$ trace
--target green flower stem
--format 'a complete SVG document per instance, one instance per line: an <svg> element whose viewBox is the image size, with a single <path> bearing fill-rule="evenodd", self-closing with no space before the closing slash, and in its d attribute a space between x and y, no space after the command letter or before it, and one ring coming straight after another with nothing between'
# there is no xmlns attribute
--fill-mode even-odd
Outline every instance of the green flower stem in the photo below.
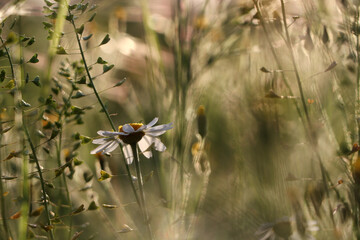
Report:
<svg viewBox="0 0 360 240"><path fill-rule="evenodd" d="M143 182L138 153L136 143L135 144L131 144L132 151L133 153L134 159L137 175L139 188L140 192L141 200L141 206L143 214L149 237L149 239L153 239L151 228L150 226L148 213L145 200L145 193L143 187Z"/></svg>
<svg viewBox="0 0 360 240"><path fill-rule="evenodd" d="M80 40L78 33L76 31L76 26L74 21L72 18L71 23L74 29L76 37L80 52L84 65L86 72L93 89L94 93L106 116L111 126L114 131L117 131L113 122L107 109L103 103L99 95L92 78L87 64L82 46ZM124 156L123 160L126 167L128 178L129 181L137 202L140 207L140 202L139 198L137 194L135 186L131 177L131 175L129 167L126 161L125 157ZM122 155L125 156L120 143L119 143L121 151L122 151ZM68 14L71 14L70 10Z"/></svg>
<svg viewBox="0 0 360 240"><path fill-rule="evenodd" d="M39 176L42 190L44 204L46 215L47 223L50 227L51 225L50 217L49 213L47 200L46 195L45 186L45 182L43 177L42 172L37 156L35 147L32 142L27 127L25 123L25 121L23 121L24 125L23 126L26 136L32 151L33 156L35 161ZM49 231L50 239L53 240L54 240L53 232L51 228Z"/></svg>

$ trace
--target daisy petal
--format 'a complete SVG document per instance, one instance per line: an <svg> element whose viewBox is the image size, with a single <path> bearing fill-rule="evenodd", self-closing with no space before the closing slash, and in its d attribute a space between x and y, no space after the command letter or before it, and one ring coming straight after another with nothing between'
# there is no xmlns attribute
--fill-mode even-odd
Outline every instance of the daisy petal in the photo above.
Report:
<svg viewBox="0 0 360 240"><path fill-rule="evenodd" d="M125 124L124 126L123 124L122 130L127 133L131 133L134 132L134 128L129 124Z"/></svg>
<svg viewBox="0 0 360 240"><path fill-rule="evenodd" d="M119 132L107 131L105 131L101 130L97 132L99 135L104 136L116 136L120 134Z"/></svg>
<svg viewBox="0 0 360 240"><path fill-rule="evenodd" d="M130 144L125 144L127 145L124 145L122 149L123 149L124 156L128 165L130 165L133 161L134 157L133 156L132 149Z"/></svg>
<svg viewBox="0 0 360 240"><path fill-rule="evenodd" d="M94 144L103 144L109 141L111 139L107 138L98 138L100 139L95 139L91 142Z"/></svg>
<svg viewBox="0 0 360 240"><path fill-rule="evenodd" d="M108 147L108 146L112 144L113 140L112 141L108 141L108 142L99 146L90 152L91 154L95 154L102 151Z"/></svg>
<svg viewBox="0 0 360 240"><path fill-rule="evenodd" d="M151 158L152 156L152 152L150 151L146 151L141 153L147 158Z"/></svg>
<svg viewBox="0 0 360 240"><path fill-rule="evenodd" d="M146 125L142 125L141 127L136 130L135 131L135 132L139 132L143 130L147 127Z"/></svg>
<svg viewBox="0 0 360 240"><path fill-rule="evenodd" d="M151 127L157 123L158 122L158 118L156 116L153 120L146 125L147 127Z"/></svg>
<svg viewBox="0 0 360 240"><path fill-rule="evenodd" d="M105 154L111 153L113 151L118 147L118 143L117 141L113 141L104 151Z"/></svg>
<svg viewBox="0 0 360 240"><path fill-rule="evenodd" d="M160 151L158 152L162 152L166 150L166 146L160 141L161 140L157 138L153 138L154 140L154 144L155 150Z"/></svg>
<svg viewBox="0 0 360 240"><path fill-rule="evenodd" d="M140 149L141 152L143 152L147 150L151 145L153 143L153 139L150 137L145 135L138 143L138 145Z"/></svg>
<svg viewBox="0 0 360 240"><path fill-rule="evenodd" d="M146 131L146 135L150 136L155 137L159 136L165 133L166 131L167 130L163 130L161 131L147 132Z"/></svg>
<svg viewBox="0 0 360 240"><path fill-rule="evenodd" d="M146 132L150 132L159 131L168 130L172 128L172 126L173 128L172 123L168 123L170 124L157 125L159 126L152 127L146 130Z"/></svg>

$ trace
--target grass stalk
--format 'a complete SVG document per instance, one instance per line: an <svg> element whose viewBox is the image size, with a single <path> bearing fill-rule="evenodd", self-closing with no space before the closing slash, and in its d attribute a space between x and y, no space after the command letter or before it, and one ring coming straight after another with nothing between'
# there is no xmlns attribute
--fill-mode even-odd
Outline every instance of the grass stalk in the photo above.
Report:
<svg viewBox="0 0 360 240"><path fill-rule="evenodd" d="M7 220L6 211L6 205L4 195L4 191L3 182L4 181L0 180L0 205L2 222L4 230L4 235L6 239L10 239L11 234L9 225ZM2 176L2 167L3 163L4 162L0 161L0 176ZM2 134L0 134L0 144L1 146L2 138ZM2 128L0 124L0 131L2 131ZM0 159L2 159L1 154L0 152Z"/></svg>
<svg viewBox="0 0 360 240"><path fill-rule="evenodd" d="M45 182L42 174L42 170L40 166L36 151L35 146L34 146L27 128L25 121L23 121L24 123L23 127L28 142L32 151L33 156L35 161L38 172L41 185L43 201L46 214L45 214L48 226L51 226L51 224L49 212L48 205L45 188ZM51 240L54 240L53 232L51 228L49 231L49 235Z"/></svg>
<svg viewBox="0 0 360 240"><path fill-rule="evenodd" d="M146 205L145 197L145 193L143 187L143 181L140 164L137 148L136 143L135 144L131 144L132 151L133 153L134 159L137 175L139 188L141 200L141 208L143 213L144 219L148 234L149 239L153 240L153 235L151 229L148 213Z"/></svg>

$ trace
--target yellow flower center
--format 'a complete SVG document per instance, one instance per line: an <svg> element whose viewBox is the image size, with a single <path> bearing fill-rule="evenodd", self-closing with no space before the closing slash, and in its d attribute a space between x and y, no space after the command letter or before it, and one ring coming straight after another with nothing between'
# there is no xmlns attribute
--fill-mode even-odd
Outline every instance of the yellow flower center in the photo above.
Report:
<svg viewBox="0 0 360 240"><path fill-rule="evenodd" d="M145 134L143 131L141 131L137 132L131 133L127 135L119 135L119 137L124 143L131 144L135 144L140 141ZM135 131L140 128L140 127L144 125L141 123L131 123L128 125L132 126ZM119 132L124 132L123 129L123 125L120 125L118 129Z"/></svg>

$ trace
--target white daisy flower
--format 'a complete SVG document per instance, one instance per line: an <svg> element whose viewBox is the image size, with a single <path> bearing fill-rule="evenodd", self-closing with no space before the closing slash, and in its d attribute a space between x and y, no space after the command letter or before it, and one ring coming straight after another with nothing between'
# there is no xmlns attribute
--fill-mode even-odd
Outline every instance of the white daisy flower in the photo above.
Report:
<svg viewBox="0 0 360 240"><path fill-rule="evenodd" d="M157 137L163 134L168 130L172 128L172 123L154 126L157 122L159 118L154 118L151 122L147 124L137 123L131 123L119 126L118 132L109 131L105 131L101 130L97 132L102 138L92 140L92 143L101 145L91 151L91 154L95 154L101 152L108 154L116 149L119 144L122 144L125 157L128 164L132 163L134 158L131 146L131 144L137 144L141 152L145 157L150 158L152 155L148 149L153 143L155 150L162 152L166 150L166 146L161 142L161 140Z"/></svg>

